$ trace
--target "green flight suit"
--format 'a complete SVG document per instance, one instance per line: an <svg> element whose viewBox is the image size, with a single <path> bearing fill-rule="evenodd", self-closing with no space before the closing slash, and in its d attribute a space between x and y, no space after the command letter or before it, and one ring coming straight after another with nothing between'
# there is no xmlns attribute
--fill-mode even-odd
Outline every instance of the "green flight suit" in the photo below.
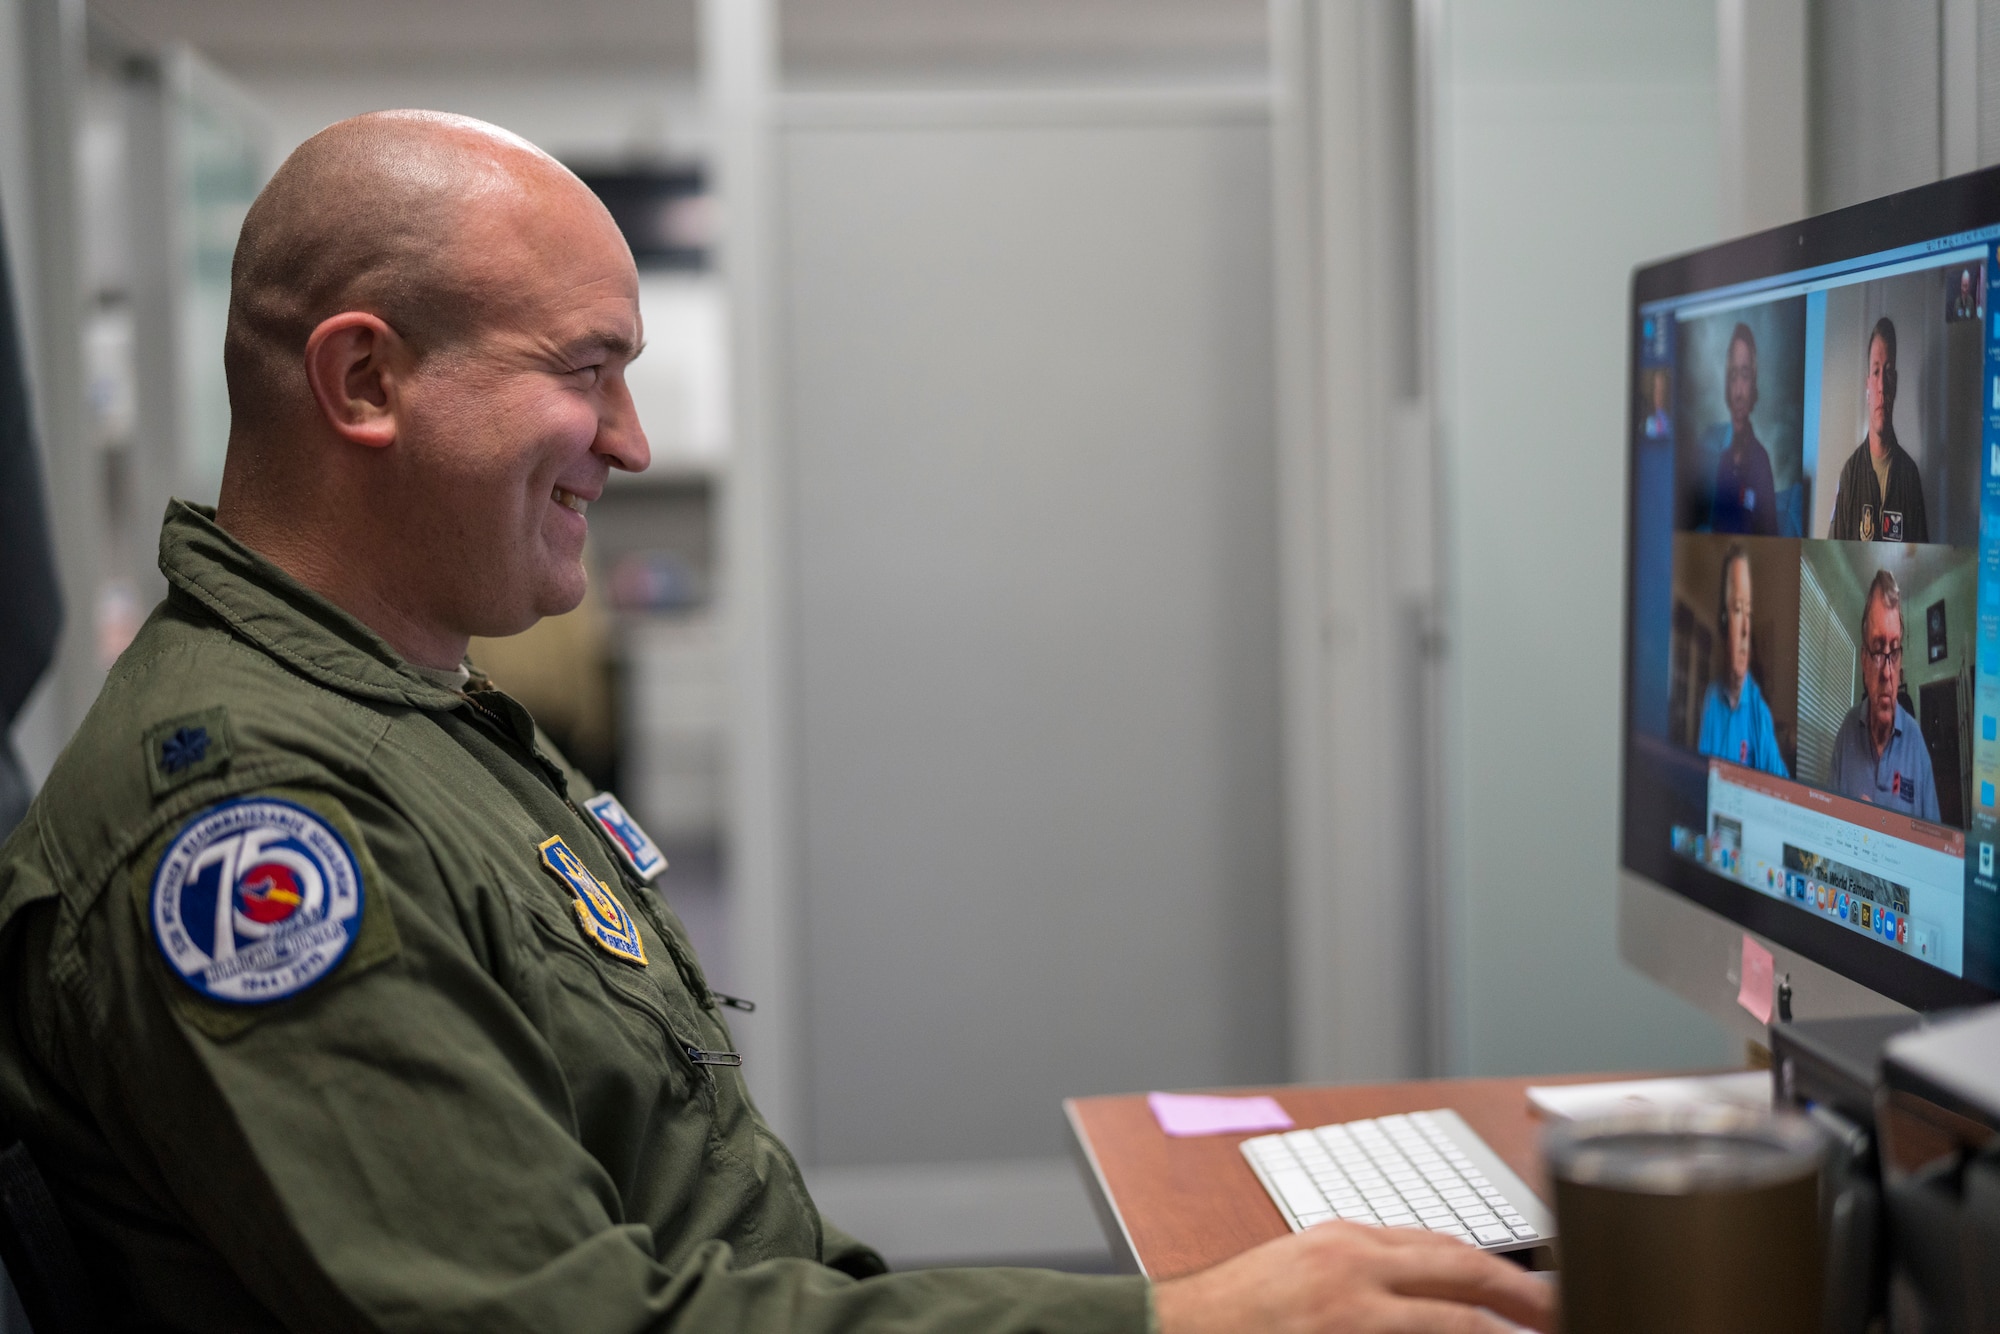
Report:
<svg viewBox="0 0 2000 1334"><path fill-rule="evenodd" d="M424 677L363 626L215 527L209 512L174 503L162 532L161 563L172 589L121 660L21 826L0 850L0 1123L24 1136L50 1176L116 1326L174 1330L673 1331L1144 1331L1152 1320L1145 1281L1009 1269L884 1273L880 1257L822 1220L792 1159L751 1105L738 1070L698 1059L733 1046L682 928L579 804L591 791L540 739L524 709L476 675L463 694ZM351 847L364 889L356 934L336 966L294 994L250 1005L212 999L186 980L155 939L152 878L181 830L237 797L274 797L304 808ZM636 921L644 964L602 949L537 849L558 836Z"/></svg>

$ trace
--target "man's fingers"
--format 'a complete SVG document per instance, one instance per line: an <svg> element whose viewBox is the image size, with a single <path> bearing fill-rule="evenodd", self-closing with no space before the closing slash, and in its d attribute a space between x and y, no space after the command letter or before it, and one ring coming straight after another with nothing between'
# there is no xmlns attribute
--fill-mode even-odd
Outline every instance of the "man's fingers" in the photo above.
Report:
<svg viewBox="0 0 2000 1334"><path fill-rule="evenodd" d="M1379 1326L1383 1334L1511 1334L1510 1326L1492 1313L1452 1302L1423 1299L1405 1299L1394 1302L1386 1311L1387 1320Z"/></svg>
<svg viewBox="0 0 2000 1334"><path fill-rule="evenodd" d="M1544 1331L1553 1328L1555 1297L1552 1285L1505 1261L1453 1242L1446 1248L1399 1248L1383 1257L1383 1281L1392 1291L1406 1296L1486 1306L1514 1321Z"/></svg>
<svg viewBox="0 0 2000 1334"><path fill-rule="evenodd" d="M1485 1307L1533 1330L1553 1330L1555 1297L1552 1285L1509 1262L1448 1237L1415 1229L1371 1228L1331 1222L1309 1230L1351 1257L1359 1246L1368 1252L1366 1268L1372 1278L1393 1294L1438 1306Z"/></svg>
<svg viewBox="0 0 2000 1334"><path fill-rule="evenodd" d="M1403 1246L1454 1246L1460 1249L1469 1249L1465 1244L1447 1236L1419 1227L1366 1228L1371 1235L1379 1237L1387 1244Z"/></svg>
<svg viewBox="0 0 2000 1334"><path fill-rule="evenodd" d="M1336 1220L1332 1220L1307 1229L1308 1233L1360 1239L1385 1247L1439 1249L1447 1248L1477 1255L1476 1250L1455 1239L1417 1227L1386 1227L1365 1225Z"/></svg>

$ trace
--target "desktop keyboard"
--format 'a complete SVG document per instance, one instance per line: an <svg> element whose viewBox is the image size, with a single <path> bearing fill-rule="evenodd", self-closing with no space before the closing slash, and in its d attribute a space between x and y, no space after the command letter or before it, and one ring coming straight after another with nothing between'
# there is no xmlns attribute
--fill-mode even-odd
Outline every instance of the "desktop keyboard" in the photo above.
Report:
<svg viewBox="0 0 2000 1334"><path fill-rule="evenodd" d="M1336 1218L1372 1226L1420 1227L1450 1235L1482 1249L1505 1252L1548 1244L1555 1236L1554 1219L1535 1196L1455 1112L1443 1109L1350 1122L1251 1138L1240 1144L1245 1158L1294 1232Z"/></svg>

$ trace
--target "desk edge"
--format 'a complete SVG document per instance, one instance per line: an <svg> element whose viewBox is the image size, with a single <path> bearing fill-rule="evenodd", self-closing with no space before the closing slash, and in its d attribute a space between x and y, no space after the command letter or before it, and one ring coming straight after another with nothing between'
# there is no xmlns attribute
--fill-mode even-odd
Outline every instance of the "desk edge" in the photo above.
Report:
<svg viewBox="0 0 2000 1334"><path fill-rule="evenodd" d="M1135 1243L1115 1202L1104 1176L1088 1132L1079 1118L1077 1099L1063 1099L1064 1114L1071 1132L1071 1146L1090 1188L1091 1203L1112 1254L1113 1265L1120 1271L1150 1277L1138 1257Z"/></svg>

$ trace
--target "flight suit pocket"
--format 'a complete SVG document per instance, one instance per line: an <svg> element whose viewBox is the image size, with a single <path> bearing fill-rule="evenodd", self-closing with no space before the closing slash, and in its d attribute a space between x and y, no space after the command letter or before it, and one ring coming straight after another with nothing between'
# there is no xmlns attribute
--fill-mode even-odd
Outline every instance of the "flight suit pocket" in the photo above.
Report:
<svg viewBox="0 0 2000 1334"><path fill-rule="evenodd" d="M677 1100L698 1099L712 1103L711 1079L687 1054L699 1030L680 1014L649 974L657 968L673 974L672 966L663 959L639 965L604 951L586 940L575 913L562 903L553 884L535 886L515 898L530 923L530 934L522 943L524 973L543 976L538 1018L559 1058L575 1078L590 1079L599 1068L617 1071L620 1078L630 1079L637 1071L651 1069L667 1082Z"/></svg>

